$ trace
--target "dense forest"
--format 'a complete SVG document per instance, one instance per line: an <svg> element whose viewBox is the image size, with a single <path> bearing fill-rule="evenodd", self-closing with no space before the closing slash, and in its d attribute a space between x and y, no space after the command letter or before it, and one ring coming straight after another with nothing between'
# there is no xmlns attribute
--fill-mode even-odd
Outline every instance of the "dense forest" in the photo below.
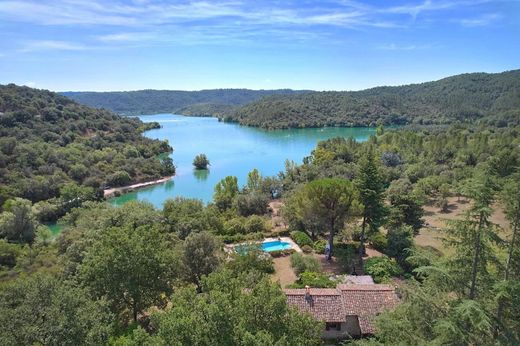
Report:
<svg viewBox="0 0 520 346"><path fill-rule="evenodd" d="M224 116L225 120L234 121L247 125L268 128L314 127L327 126L373 126L379 122L386 125L421 124L444 124L458 122L466 122L471 123L477 121L499 126L507 126L507 124L517 124L520 118L520 69L496 74L476 73L458 75L432 82L392 87L380 87L354 92L314 92L301 94L269 96L241 107Z"/></svg>
<svg viewBox="0 0 520 346"><path fill-rule="evenodd" d="M189 91L145 90L122 92L63 92L62 94L88 106L108 109L124 115L136 115L166 113L200 116L222 116L229 113L238 106L243 105L269 95L291 95L306 92L287 89L271 90L227 89L217 89L213 90Z"/></svg>
<svg viewBox="0 0 520 346"><path fill-rule="evenodd" d="M51 92L10 85L0 87L0 152L1 158L0 269L0 345L310 345L320 345L324 323L288 305L283 288L332 288L350 274L369 274L375 282L394 286L399 297L399 305L376 316L374 333L370 338L333 341L347 345L520 345L520 237L520 127L505 122L496 126L480 123L385 128L380 122L374 135L362 143L350 138L335 138L320 142L300 165L289 161L277 176L265 177L256 169L248 174L245 186L239 186L237 177L228 176L215 185L212 203L180 197L166 201L161 210L145 202L130 202L116 208L99 197L99 187L122 184L174 173L172 162L160 154L170 152L169 143L145 139L141 133L150 125L103 110L89 108ZM303 252L287 250L261 252L258 240L290 236ZM432 213L448 218L457 207L463 210L440 227L426 223ZM296 278L283 286L277 277L282 262ZM42 223L58 218L61 232L54 236ZM248 244L245 251L232 251L232 244ZM333 263L336 271L332 275L323 263ZM502 215L502 223L494 223L497 212ZM272 204L281 204L276 218Z"/></svg>
<svg viewBox="0 0 520 346"><path fill-rule="evenodd" d="M332 257L344 274L365 272L376 281L396 285L401 302L394 310L378 315L376 332L371 339L342 341L346 344L369 345L514 345L520 343L520 286L520 245L517 231L520 224L520 156L519 127L496 128L471 125L455 125L413 129L386 130L380 125L377 134L362 144L346 137L321 141L300 166L290 161L277 177L263 177L256 169L249 173L246 186L238 186L237 177L228 176L215 186L213 201L207 205L198 200L179 198L168 200L161 211L144 202L130 202L121 207L90 200L71 210L60 220L63 230L55 240L39 225L31 202L16 198L9 200L0 216L0 300L0 344L212 345L321 345L322 323L289 307L279 284L272 281L277 256L288 256L298 279L289 287L334 287L338 279L326 274L314 254L322 254L328 241ZM468 205L467 211L442 229L427 229L445 241L439 247L419 244L416 240L425 230L425 206L432 205L448 215L454 196ZM273 252L267 256L251 247L246 253L226 252L223 244L257 240L288 235L303 249L303 253ZM283 202L282 215L287 228L272 223L268 202L275 197ZM490 213L500 207L509 223L501 228L493 222ZM366 257L367 248L380 250L382 256Z"/></svg>
<svg viewBox="0 0 520 346"><path fill-rule="evenodd" d="M167 155L159 155L171 152L172 148L164 141L148 139L142 136L142 132L159 124L144 124L139 119L122 117L112 112L90 108L79 104L61 95L52 92L9 84L0 86L0 209L6 200L15 197L23 198L33 202L38 202L42 220L50 220L56 218L57 209L69 209L77 204L78 199L89 199L98 197L100 189L107 186L119 186L153 179L174 174L174 167Z"/></svg>

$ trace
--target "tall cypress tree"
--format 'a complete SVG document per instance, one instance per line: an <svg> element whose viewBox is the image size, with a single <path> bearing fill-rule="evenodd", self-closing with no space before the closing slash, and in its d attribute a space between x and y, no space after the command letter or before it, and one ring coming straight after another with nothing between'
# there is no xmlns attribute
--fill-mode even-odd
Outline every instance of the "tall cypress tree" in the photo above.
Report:
<svg viewBox="0 0 520 346"><path fill-rule="evenodd" d="M364 243L366 239L368 226L368 233L372 233L377 232L382 222L385 213L384 198L384 183L382 179L378 165L376 161L373 147L371 145L366 154L358 161L358 171L355 184L358 189L360 198L360 202L363 206L362 222L359 251L360 261L364 253Z"/></svg>

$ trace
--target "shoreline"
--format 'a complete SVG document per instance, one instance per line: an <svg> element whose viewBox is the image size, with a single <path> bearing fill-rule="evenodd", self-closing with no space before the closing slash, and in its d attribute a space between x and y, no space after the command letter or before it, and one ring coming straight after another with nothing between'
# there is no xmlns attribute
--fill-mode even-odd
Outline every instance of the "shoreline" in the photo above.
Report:
<svg viewBox="0 0 520 346"><path fill-rule="evenodd" d="M171 176L165 177L155 180L139 183L134 184L120 187L111 188L103 190L103 196L105 199L115 197L116 193L127 193L139 188L146 187L159 184L166 182L174 177L173 175Z"/></svg>

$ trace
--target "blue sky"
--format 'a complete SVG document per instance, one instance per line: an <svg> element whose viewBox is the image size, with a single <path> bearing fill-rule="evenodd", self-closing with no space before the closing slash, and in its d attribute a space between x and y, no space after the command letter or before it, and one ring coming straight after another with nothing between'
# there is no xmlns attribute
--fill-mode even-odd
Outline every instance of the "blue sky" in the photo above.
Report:
<svg viewBox="0 0 520 346"><path fill-rule="evenodd" d="M256 89L287 88L325 90L356 90L381 85L396 85L433 80L459 73L480 71L495 72L520 68L520 1L465 0L335 1L253 1L243 0L215 1L176 1L148 0L120 1L98 0L0 0L0 84L15 83L58 91L73 90L96 90L176 89L189 90L242 87Z"/></svg>

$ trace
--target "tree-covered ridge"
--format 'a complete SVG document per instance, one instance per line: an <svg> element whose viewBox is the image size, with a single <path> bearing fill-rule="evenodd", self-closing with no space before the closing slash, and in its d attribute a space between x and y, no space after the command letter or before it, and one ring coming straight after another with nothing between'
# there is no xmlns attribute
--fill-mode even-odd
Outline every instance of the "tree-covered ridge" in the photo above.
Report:
<svg viewBox="0 0 520 346"><path fill-rule="evenodd" d="M297 91L288 89L272 90L226 89L214 89L212 90L190 91L164 90L145 90L121 92L66 92L62 94L86 105L98 108L105 108L121 114L130 115L169 113L197 116L219 116L230 113L237 106L244 105L250 102L258 100L265 96L274 95L289 95L302 93L306 91Z"/></svg>
<svg viewBox="0 0 520 346"><path fill-rule="evenodd" d="M510 123L516 124L520 118L520 69L496 74L478 73L458 75L432 82L391 87L378 87L361 91L351 92L346 91L338 92L312 92L303 94L270 96L246 105L227 115L226 120L237 121L245 125L273 128L336 126L361 126L374 125L379 122L389 125L398 125L411 123L422 124L443 124L457 122L473 122L481 119L493 125L504 126Z"/></svg>
<svg viewBox="0 0 520 346"><path fill-rule="evenodd" d="M174 173L174 169L170 159L157 159L159 154L170 152L171 148L167 142L149 139L142 136L144 130L157 124L143 124L139 119L122 117L109 111L89 108L56 93L8 84L0 87L0 207L7 198L20 197L36 202L61 196L60 189L69 184L81 185L95 190L106 185L120 185L153 179Z"/></svg>

